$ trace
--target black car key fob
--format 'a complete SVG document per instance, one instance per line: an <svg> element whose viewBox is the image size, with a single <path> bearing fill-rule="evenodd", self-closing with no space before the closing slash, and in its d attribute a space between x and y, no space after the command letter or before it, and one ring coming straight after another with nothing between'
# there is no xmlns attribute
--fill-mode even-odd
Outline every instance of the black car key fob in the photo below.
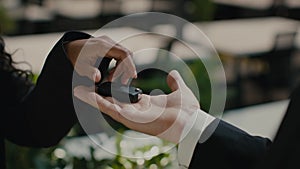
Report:
<svg viewBox="0 0 300 169"><path fill-rule="evenodd" d="M105 83L100 83L96 88L97 93L103 96L108 97L112 97L116 99L121 102L131 103L135 103L139 101L139 95L142 94L142 90L138 88L131 86L123 85L118 83L110 82L103 82Z"/></svg>
<svg viewBox="0 0 300 169"><path fill-rule="evenodd" d="M120 84L122 83L114 82L101 82L96 84L96 92L100 95L101 95L105 97L112 97L116 99L121 102L131 103L135 103L139 101L139 95L143 93L141 89L131 86ZM108 73L108 70L109 64L111 60L110 58L103 58L100 63L99 67L97 68L100 70L101 74L101 78L105 77Z"/></svg>

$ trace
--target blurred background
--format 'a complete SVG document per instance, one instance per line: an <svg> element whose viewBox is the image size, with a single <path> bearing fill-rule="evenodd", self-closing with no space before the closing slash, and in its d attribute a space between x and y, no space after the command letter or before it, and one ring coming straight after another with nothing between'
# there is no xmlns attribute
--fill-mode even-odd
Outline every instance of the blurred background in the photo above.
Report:
<svg viewBox="0 0 300 169"><path fill-rule="evenodd" d="M227 85L227 97L223 119L255 135L261 135L273 139L280 122L289 102L289 95L299 82L300 64L300 39L299 34L300 0L0 0L0 29L10 52L14 54L15 60L29 62L31 70L38 76L48 52L65 31L72 30L79 30L91 33L110 22L123 16L139 12L163 12L181 17L192 23L208 37L219 55L225 70ZM160 151L173 145L169 143L155 140L149 143L130 148L130 143L120 136L109 136L104 133L94 135L105 144L111 143L119 152L126 151L136 154L152 154L153 158L130 159L112 155L98 148L84 133L80 125L76 125L65 139L58 146L47 149L36 149L20 147L11 143L7 142L7 161L9 169L22 168L97 168L101 169L116 168L147 168L152 169L177 167L176 156L176 150L165 152ZM162 50L145 53L137 53L137 55L147 55L147 58L136 57L137 68L141 70L150 65L157 65L165 61L171 62L174 67L179 69L188 85L190 81L188 71L181 69L181 65L164 54L164 51L171 51L183 60L195 76L201 97L201 107L208 112L210 106L211 92L211 85L203 62L181 43L169 37L157 37L153 35L145 35L121 43L132 50L137 51L146 47L154 47ZM194 46L200 51L205 51L199 43L200 39L193 30L191 25L181 25L179 31L172 25L167 25L159 21L155 26L150 28L132 23L123 27L113 28L105 31L112 39L116 39L120 36L136 32L151 31L177 37L179 36ZM155 70L147 70L139 73L139 80L132 82L146 93L150 93L154 89L160 89L166 93L170 92L165 82L160 79L166 78L166 73ZM120 131L137 134L125 129Z"/></svg>

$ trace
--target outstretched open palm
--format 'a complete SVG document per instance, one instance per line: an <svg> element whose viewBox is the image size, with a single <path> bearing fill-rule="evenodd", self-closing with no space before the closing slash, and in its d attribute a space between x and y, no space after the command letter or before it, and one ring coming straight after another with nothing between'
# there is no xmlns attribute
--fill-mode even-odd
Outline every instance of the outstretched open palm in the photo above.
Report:
<svg viewBox="0 0 300 169"><path fill-rule="evenodd" d="M104 98L92 91L91 90L87 96L85 91L88 88L82 87L77 87L74 92L77 97L86 102L100 109L100 111L110 116L117 121L134 130L159 137L166 140L176 143L178 143L183 129L186 124L197 110L200 108L199 102L187 86L177 71L171 71L167 78L167 82L172 91L173 92L167 95L163 94L154 96L142 94L139 102L133 104L127 103L121 103L110 97Z"/></svg>

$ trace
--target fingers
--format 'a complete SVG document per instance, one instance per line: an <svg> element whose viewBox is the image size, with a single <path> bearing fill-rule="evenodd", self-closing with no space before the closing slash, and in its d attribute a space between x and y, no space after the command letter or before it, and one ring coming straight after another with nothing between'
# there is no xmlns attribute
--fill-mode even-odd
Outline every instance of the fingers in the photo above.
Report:
<svg viewBox="0 0 300 169"><path fill-rule="evenodd" d="M178 71L174 70L172 70L169 74L167 78L167 83L171 90L174 91L179 90L186 87L186 85L180 74L179 75Z"/></svg>
<svg viewBox="0 0 300 169"><path fill-rule="evenodd" d="M83 86L78 86L74 88L74 93L75 97L76 97L82 101L96 108L99 106L97 106L96 97L96 93L92 90L94 89Z"/></svg>
<svg viewBox="0 0 300 169"><path fill-rule="evenodd" d="M81 76L85 76L92 80L96 82L99 82L101 79L101 74L98 68L95 67L90 64L83 61L84 62L79 61L78 62L75 66L75 69L77 73Z"/></svg>
<svg viewBox="0 0 300 169"><path fill-rule="evenodd" d="M133 61L131 52L130 52L126 49L117 45L117 46L112 47L108 52L106 56L106 57L113 58L116 60L117 60L116 69L115 68L113 79L115 79L121 76L122 76L121 82L124 84L126 84L129 80L131 78L137 78L137 74L135 65Z"/></svg>
<svg viewBox="0 0 300 169"><path fill-rule="evenodd" d="M116 60L117 62L117 66L116 64L117 69L115 72L115 78L117 78L122 75L123 81L122 79L122 83L127 83L130 78L136 78L137 76L136 68L132 58L132 52L126 48L115 42L113 40L106 36L102 36L98 38L100 38L105 40L107 44L106 46L108 47L105 57L112 58Z"/></svg>
<svg viewBox="0 0 300 169"><path fill-rule="evenodd" d="M136 68L132 58L132 54L129 50L113 41L113 40L106 36L102 36L100 37L92 38L88 40L82 41L84 40L77 40L73 42L68 45L68 50L71 56L72 63L76 61L76 66L75 64L76 70L79 75L87 77L98 82L101 77L100 72L95 68L95 64L100 57L106 57L115 59L117 62L117 69L115 74L116 78L122 76L122 83L127 83L130 78L136 78L137 76Z"/></svg>
<svg viewBox="0 0 300 169"><path fill-rule="evenodd" d="M95 93L93 89L83 86L78 86L74 88L74 94L77 98L86 103L98 109L102 112L108 115L114 119L121 122L125 120L124 119L119 113L121 110L121 109L118 105L114 104L113 104L109 101Z"/></svg>

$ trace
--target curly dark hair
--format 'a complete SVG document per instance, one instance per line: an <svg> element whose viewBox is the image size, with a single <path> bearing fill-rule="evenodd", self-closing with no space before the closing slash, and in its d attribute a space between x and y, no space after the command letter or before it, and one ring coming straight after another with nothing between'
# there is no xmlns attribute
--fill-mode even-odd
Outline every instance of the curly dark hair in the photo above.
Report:
<svg viewBox="0 0 300 169"><path fill-rule="evenodd" d="M26 80L31 81L33 77L33 73L31 71L27 70L22 70L15 67L14 64L19 64L15 62L14 62L10 53L6 52L5 48L5 44L4 40L0 35L0 71L3 71L8 72L12 74L16 75L20 77L24 77Z"/></svg>

